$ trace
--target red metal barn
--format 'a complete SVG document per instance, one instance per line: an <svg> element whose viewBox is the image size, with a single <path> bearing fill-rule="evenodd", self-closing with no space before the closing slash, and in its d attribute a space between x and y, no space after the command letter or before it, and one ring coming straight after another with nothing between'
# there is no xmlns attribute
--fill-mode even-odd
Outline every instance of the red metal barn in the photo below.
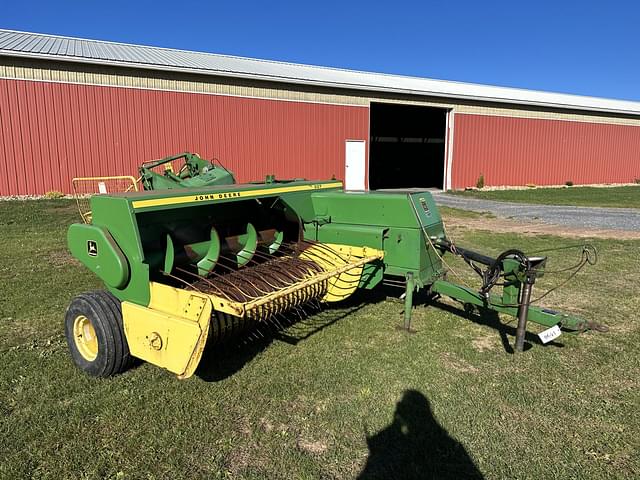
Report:
<svg viewBox="0 0 640 480"><path fill-rule="evenodd" d="M626 183L640 177L640 103L361 72L12 31L0 30L0 196L38 194L53 190L69 192L72 177L123 174L135 175L139 163L183 151L197 152L206 158L217 158L242 181L257 180L271 173L281 178L304 177L311 179L340 178L353 190L414 187L457 188L473 185L482 174L487 185Z"/></svg>

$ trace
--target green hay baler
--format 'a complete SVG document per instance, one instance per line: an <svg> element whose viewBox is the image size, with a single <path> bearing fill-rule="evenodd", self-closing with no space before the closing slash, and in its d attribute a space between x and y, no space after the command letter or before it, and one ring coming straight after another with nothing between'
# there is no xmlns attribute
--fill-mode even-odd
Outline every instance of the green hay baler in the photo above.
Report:
<svg viewBox="0 0 640 480"><path fill-rule="evenodd" d="M74 224L67 231L70 253L103 280L106 290L81 294L72 301L65 316L66 337L75 364L93 376L108 376L125 370L133 356L167 369L184 379L194 374L208 340L213 344L311 303L343 301L357 289L377 289L383 281L400 285L405 291L405 328L410 329L413 293L417 290L449 296L462 302L518 317L516 350L522 351L527 320L549 327L581 330L590 327L587 321L575 316L529 305L535 278L543 273L545 257L528 257L516 249L493 258L455 246L447 236L437 207L428 191L386 192L346 192L339 181L276 181L270 178L265 183L233 184L99 195L91 197L92 223ZM447 281L443 255L459 255L483 276L483 286L479 291Z"/></svg>

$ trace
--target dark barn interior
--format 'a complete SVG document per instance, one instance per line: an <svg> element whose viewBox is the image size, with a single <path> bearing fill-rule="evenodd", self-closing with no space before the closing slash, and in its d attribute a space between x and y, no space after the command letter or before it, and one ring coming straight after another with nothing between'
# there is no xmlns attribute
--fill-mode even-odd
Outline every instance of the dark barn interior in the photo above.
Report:
<svg viewBox="0 0 640 480"><path fill-rule="evenodd" d="M443 188L447 110L438 108L398 104L372 103L370 109L370 143L369 166L369 185L371 189L424 188Z"/></svg>

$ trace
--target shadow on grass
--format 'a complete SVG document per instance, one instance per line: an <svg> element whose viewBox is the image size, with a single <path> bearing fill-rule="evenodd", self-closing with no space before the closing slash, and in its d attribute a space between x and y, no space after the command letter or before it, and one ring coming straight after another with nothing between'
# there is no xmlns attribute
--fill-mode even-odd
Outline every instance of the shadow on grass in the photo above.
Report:
<svg viewBox="0 0 640 480"><path fill-rule="evenodd" d="M469 311L441 302L436 299L426 299L424 303L467 319L475 323L493 328L499 333L504 350L510 354L516 353L512 345L515 341L517 319L514 318L513 324L506 324L501 321L498 313L492 310L481 308ZM529 350L534 344L546 347L552 347L563 348L564 344L554 341L544 344L539 339L537 335L527 331L525 335L524 351Z"/></svg>
<svg viewBox="0 0 640 480"><path fill-rule="evenodd" d="M371 436L367 435L369 454L366 464L359 476L358 480L387 479L482 479L483 476L463 446L448 433L435 419L428 400L421 392L414 390L407 390L396 406L392 423L381 431Z"/></svg>
<svg viewBox="0 0 640 480"><path fill-rule="evenodd" d="M306 340L310 337L370 304L376 303L386 300L388 292L383 288L373 290L358 290L350 297L342 302L322 307L315 307L309 306L302 310L291 312L286 316L267 322L262 322L255 327L233 340L220 344L211 344L207 346L202 359L196 373L198 377L206 381L213 382L222 380L238 372L275 341L280 341L294 346Z"/></svg>
<svg viewBox="0 0 640 480"><path fill-rule="evenodd" d="M391 297L398 297L399 290L382 286L372 290L358 290L345 301L323 307L307 307L303 310L295 311L277 321L263 322L237 338L221 344L209 344L206 349L196 375L206 381L216 382L227 378L240 370L276 340L295 346L342 319L360 310L368 305L384 301ZM496 312L484 309L476 312L470 312L438 301L425 295L417 295L415 299L415 305L428 305L452 313L481 325L486 325L498 331L505 351L511 354L515 352L509 339L515 339L516 326L502 323ZM542 344L536 335L527 332L525 339L525 351L535 344ZM403 311L403 305L399 302L398 318L393 320L395 326L401 326ZM550 342L546 346L564 347L562 343Z"/></svg>

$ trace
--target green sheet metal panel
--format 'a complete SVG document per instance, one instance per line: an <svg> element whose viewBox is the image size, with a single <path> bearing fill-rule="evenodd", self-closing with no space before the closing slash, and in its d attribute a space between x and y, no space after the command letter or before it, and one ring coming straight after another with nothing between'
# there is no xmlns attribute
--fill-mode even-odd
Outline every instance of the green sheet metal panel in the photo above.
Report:
<svg viewBox="0 0 640 480"><path fill-rule="evenodd" d="M430 193L425 191L412 192L317 192L312 194L312 201L317 221L316 239L323 242L330 241L352 245L380 248L375 232L382 232L382 248L385 253L385 274L403 276L409 272L413 273L419 286L433 282L442 275L442 262L428 244L422 229L430 236L442 237L444 233L441 217Z"/></svg>

